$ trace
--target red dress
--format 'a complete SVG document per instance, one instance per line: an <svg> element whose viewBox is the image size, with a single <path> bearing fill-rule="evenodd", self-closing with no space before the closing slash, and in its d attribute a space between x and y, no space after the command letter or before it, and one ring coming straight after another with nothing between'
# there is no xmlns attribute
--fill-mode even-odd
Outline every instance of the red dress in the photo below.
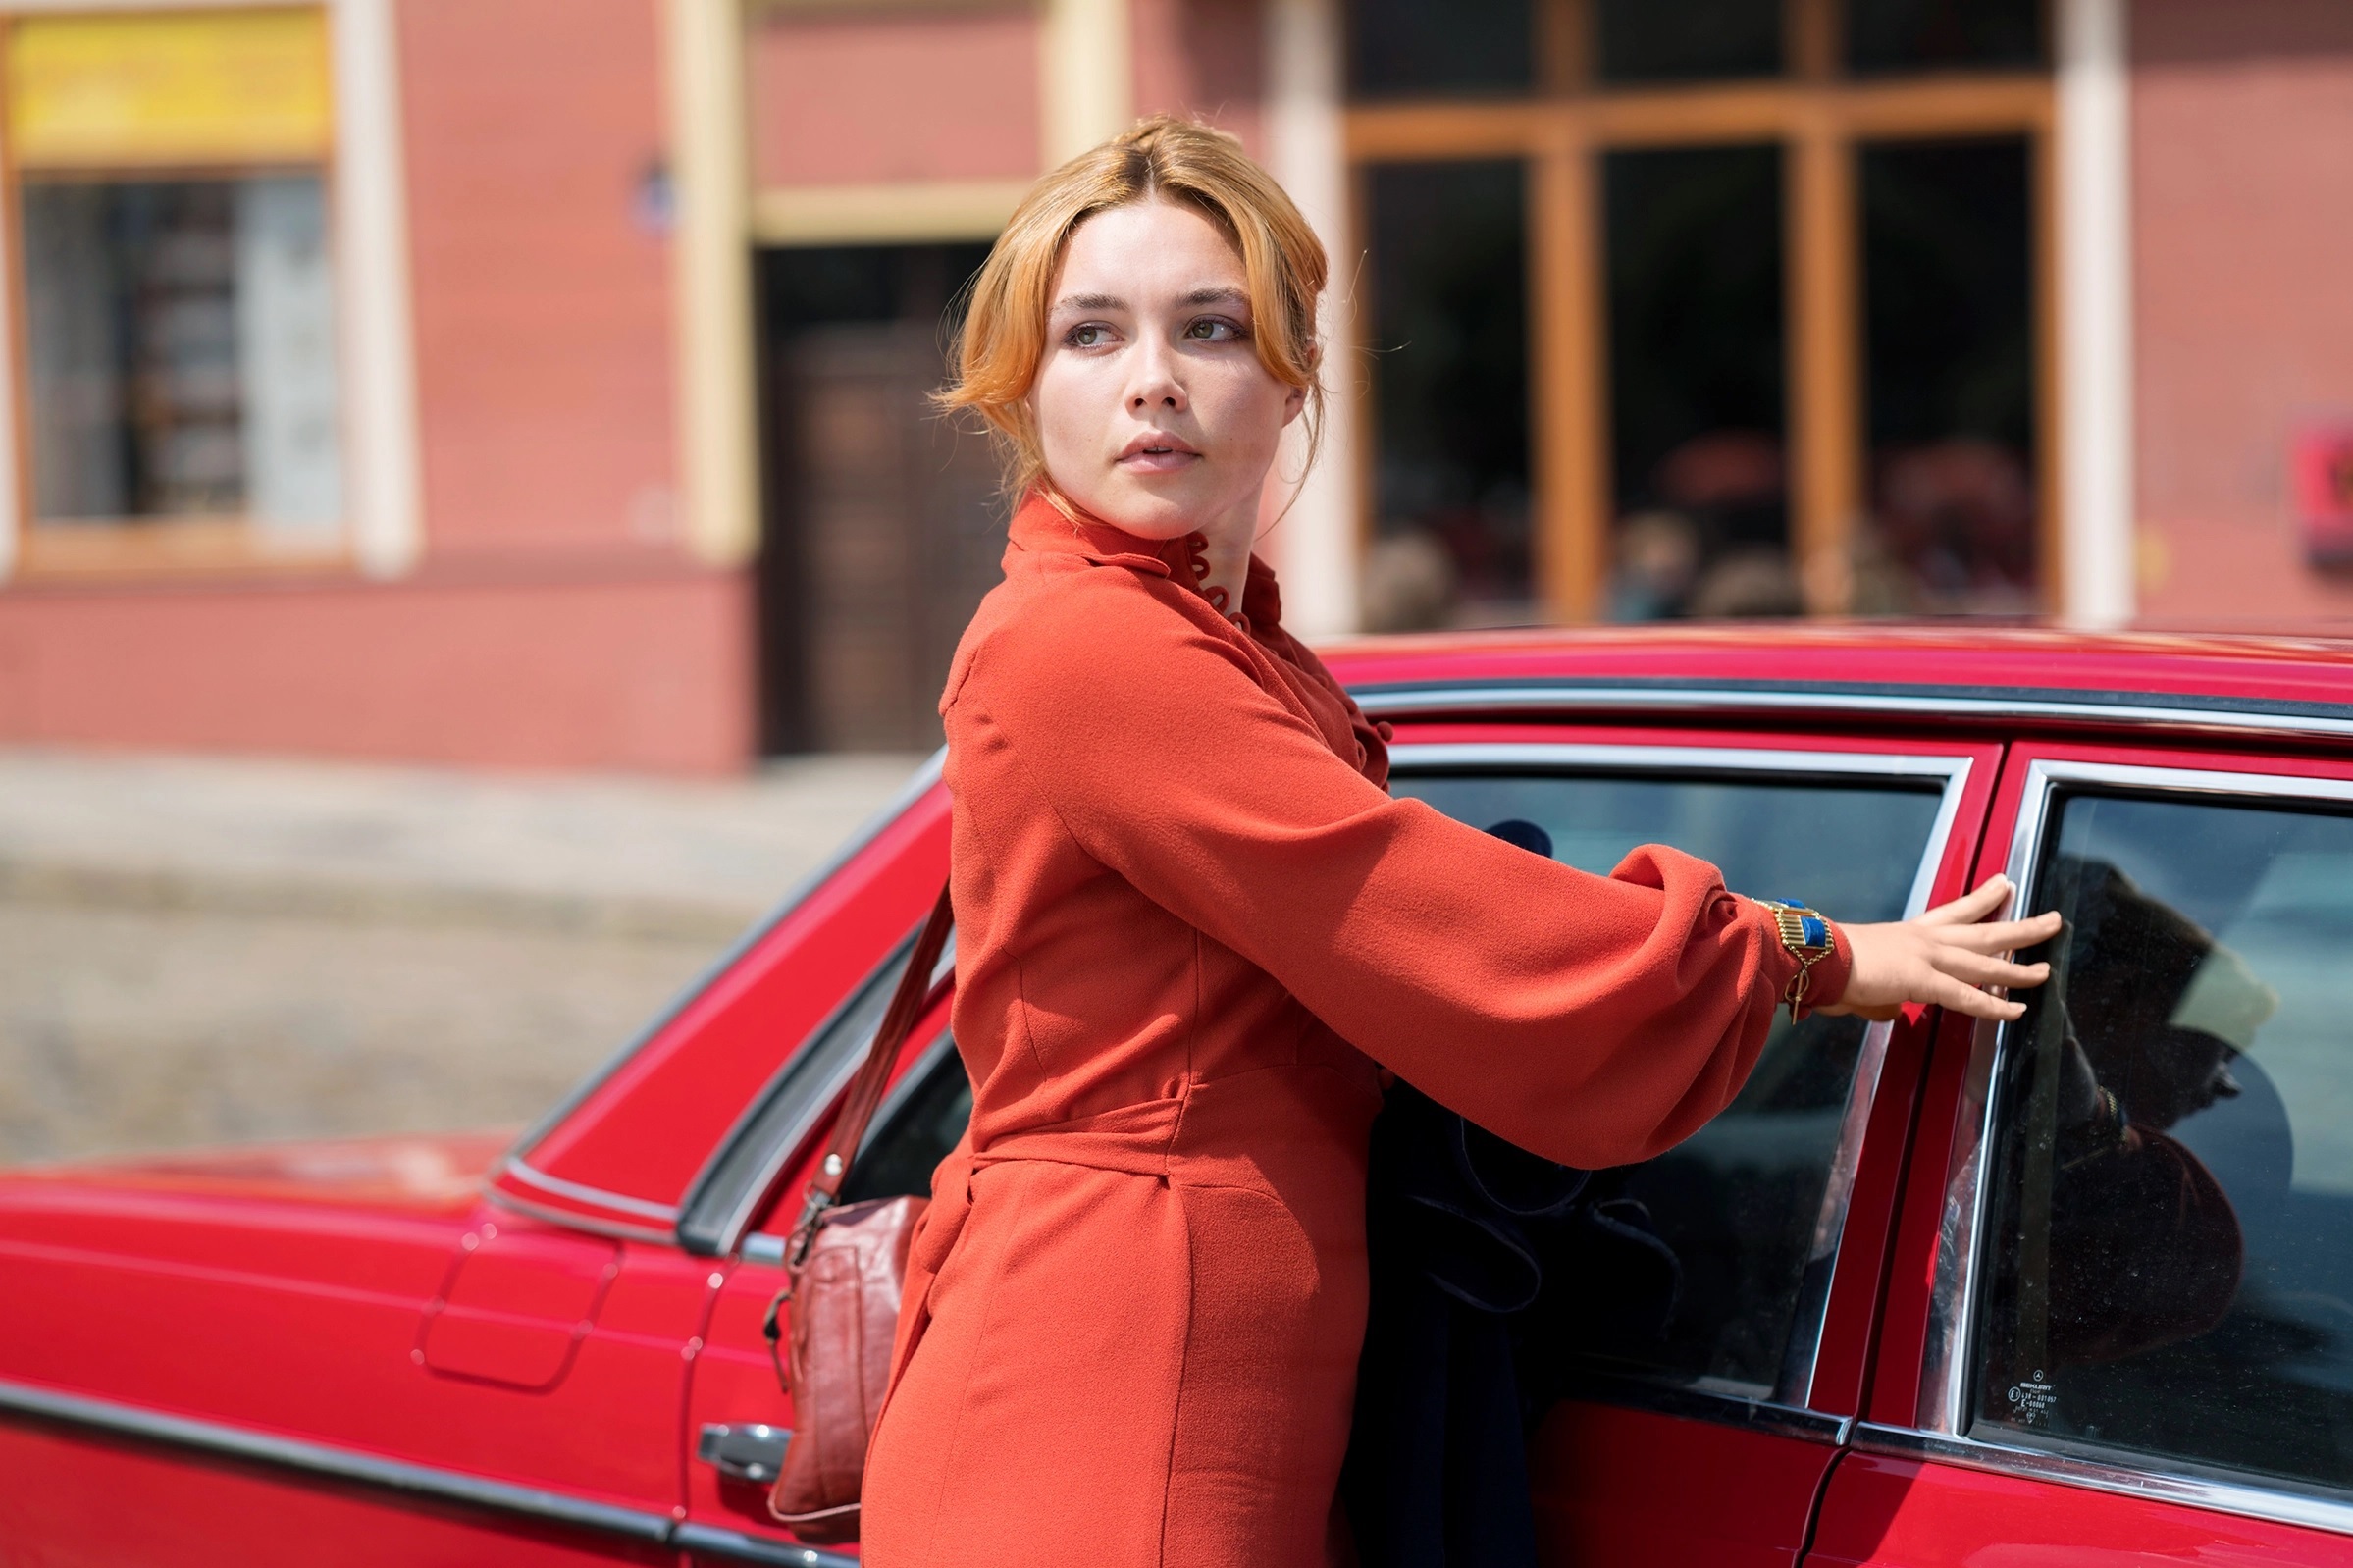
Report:
<svg viewBox="0 0 2353 1568"><path fill-rule="evenodd" d="M1273 574L1253 559L1241 614L1230 619L1200 591L1196 542L1147 543L1030 499L1015 516L1005 572L959 646L945 694L958 970L953 1029L975 1090L969 1132L939 1171L911 1264L893 1384L865 1472L863 1557L872 1567L1296 1568L1321 1561L1349 1418L1365 1307L1364 1176L1383 1066L1500 1135L1567 1164L1606 1168L1669 1148L1730 1101L1752 1066L1795 967L1761 909L1727 894L1713 866L1666 848L1638 849L1609 879L1575 871L1386 793L1384 742L1309 652L1281 630ZM1815 996L1834 1001L1846 983L1845 945L1816 968Z"/></svg>

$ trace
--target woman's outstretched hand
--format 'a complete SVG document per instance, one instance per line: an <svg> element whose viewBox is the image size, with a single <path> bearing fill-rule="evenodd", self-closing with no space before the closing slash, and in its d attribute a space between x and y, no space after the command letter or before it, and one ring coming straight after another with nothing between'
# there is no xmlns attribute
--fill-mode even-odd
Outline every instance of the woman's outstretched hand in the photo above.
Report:
<svg viewBox="0 0 2353 1568"><path fill-rule="evenodd" d="M1892 1019L1907 1003L1923 1003L1989 1019L2013 1019L2024 1014L2024 1004L1992 996L1982 987L2030 988L2042 985L2050 975L2049 964L2018 965L1998 956L2047 941L2061 929L2061 916L2055 912L2024 920L1990 920L2009 904L2014 889L2007 877L1996 875L1972 892L1904 922L1841 926L1851 948L1852 966L1848 986L1838 1002L1820 1010L1829 1014L1855 1014L1873 1020Z"/></svg>

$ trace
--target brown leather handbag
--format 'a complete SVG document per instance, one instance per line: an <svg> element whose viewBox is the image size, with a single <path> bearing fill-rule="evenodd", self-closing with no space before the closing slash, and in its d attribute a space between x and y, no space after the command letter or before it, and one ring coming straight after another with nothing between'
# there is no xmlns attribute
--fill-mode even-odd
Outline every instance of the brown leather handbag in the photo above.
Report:
<svg viewBox="0 0 2353 1568"><path fill-rule="evenodd" d="M774 1355L780 1334L778 1310L790 1304L789 1368L780 1360L778 1372L793 1399L795 1427L770 1496L771 1512L803 1540L823 1544L855 1541L859 1535L861 1488L866 1453L887 1386L910 1244L927 1199L907 1196L838 1203L900 1051L930 1000L930 981L953 923L948 890L943 888L837 1120L786 1252L787 1286L770 1304L763 1327Z"/></svg>

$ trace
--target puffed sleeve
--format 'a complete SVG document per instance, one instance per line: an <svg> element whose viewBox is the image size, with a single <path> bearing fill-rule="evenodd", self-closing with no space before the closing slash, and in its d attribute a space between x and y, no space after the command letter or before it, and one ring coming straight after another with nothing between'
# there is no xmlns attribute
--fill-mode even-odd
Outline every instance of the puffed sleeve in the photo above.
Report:
<svg viewBox="0 0 2353 1568"><path fill-rule="evenodd" d="M1639 848L1606 878L1575 870L1456 822L1420 801L1391 799L1329 750L1306 719L1258 683L1245 648L1169 608L1119 601L1154 590L1106 571L1041 597L977 652L973 677L956 697L973 741L1005 747L1081 849L1168 911L1265 969L1344 1039L1443 1104L1522 1147L1571 1165L1596 1169L1646 1159L1687 1137L1734 1097L1752 1067L1795 967L1760 908L1728 894L1713 866L1669 848ZM1845 982L1842 962L1825 962L1818 1001L1833 1001Z"/></svg>

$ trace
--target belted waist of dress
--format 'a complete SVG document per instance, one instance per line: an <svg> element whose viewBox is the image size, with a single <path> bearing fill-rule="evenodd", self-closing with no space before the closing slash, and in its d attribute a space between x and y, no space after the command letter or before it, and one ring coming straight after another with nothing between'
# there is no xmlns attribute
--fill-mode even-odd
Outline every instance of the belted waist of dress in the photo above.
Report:
<svg viewBox="0 0 2353 1568"><path fill-rule="evenodd" d="M972 1177L984 1168L1022 1162L1054 1164L1194 1185L1267 1187L1270 1167L1339 1160L1361 1170L1372 1117L1381 1103L1378 1084L1369 1071L1347 1076L1321 1065L1283 1064L1191 1084L1184 1095L1141 1101L1083 1116L997 1134L979 1149L958 1148L935 1173L931 1202L920 1222L907 1264L913 1311L904 1316L893 1371L902 1370L928 1322L926 1299L930 1284L958 1245L972 1208Z"/></svg>
<svg viewBox="0 0 2353 1568"><path fill-rule="evenodd" d="M1144 1176L1161 1176L1169 1173L1171 1152L1185 1106L1185 1099L1174 1097L1130 1104L1105 1112L1003 1134L968 1156L973 1168L1014 1161L1036 1160Z"/></svg>

